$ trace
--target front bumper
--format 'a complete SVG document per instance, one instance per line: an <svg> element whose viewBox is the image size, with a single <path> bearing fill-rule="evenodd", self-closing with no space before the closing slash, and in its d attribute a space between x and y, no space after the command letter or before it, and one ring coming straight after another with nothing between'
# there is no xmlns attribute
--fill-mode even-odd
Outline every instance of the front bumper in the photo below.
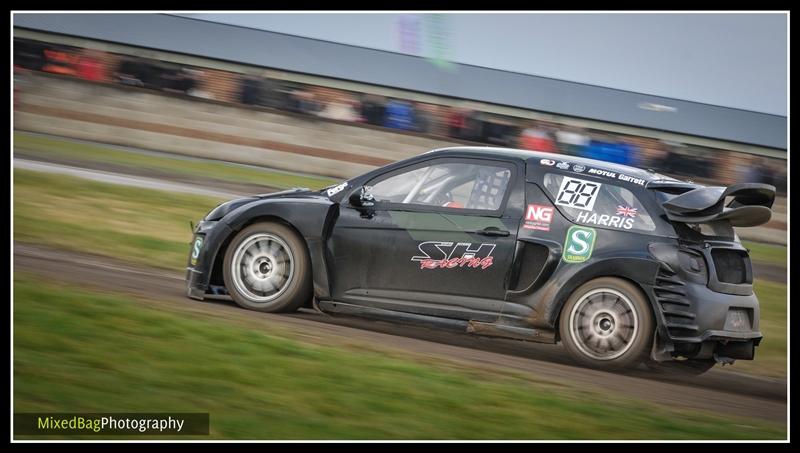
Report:
<svg viewBox="0 0 800 453"><path fill-rule="evenodd" d="M191 298L202 300L208 294L215 266L220 266L217 260L221 260L220 251L222 246L232 231L226 223L218 221L201 221L195 228L191 244L187 263L185 280L186 286L186 295ZM196 247L198 238L202 239L201 247Z"/></svg>

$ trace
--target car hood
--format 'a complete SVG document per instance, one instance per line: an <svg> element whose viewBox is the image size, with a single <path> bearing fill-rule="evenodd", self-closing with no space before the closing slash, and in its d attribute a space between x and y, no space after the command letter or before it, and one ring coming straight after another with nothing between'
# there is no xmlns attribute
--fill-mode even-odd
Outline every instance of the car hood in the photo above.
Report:
<svg viewBox="0 0 800 453"><path fill-rule="evenodd" d="M277 192L267 193L244 197L234 199L224 202L216 207L205 216L204 220L209 221L213 221L221 219L230 212L240 207L253 202L268 199L295 198L315 198L328 199L322 191L316 191L306 188L294 188Z"/></svg>

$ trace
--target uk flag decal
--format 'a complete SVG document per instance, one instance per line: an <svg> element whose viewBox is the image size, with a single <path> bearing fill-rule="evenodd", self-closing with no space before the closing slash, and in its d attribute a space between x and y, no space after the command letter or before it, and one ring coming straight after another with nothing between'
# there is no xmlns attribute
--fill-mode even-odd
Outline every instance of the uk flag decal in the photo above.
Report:
<svg viewBox="0 0 800 453"><path fill-rule="evenodd" d="M631 217L636 217L638 209L625 206L618 206L616 213L617 215Z"/></svg>

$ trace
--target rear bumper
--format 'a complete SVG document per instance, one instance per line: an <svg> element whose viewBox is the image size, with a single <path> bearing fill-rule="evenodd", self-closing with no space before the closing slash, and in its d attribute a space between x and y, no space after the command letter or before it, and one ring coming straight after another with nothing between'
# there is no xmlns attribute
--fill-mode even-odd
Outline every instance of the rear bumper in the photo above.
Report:
<svg viewBox="0 0 800 453"><path fill-rule="evenodd" d="M656 298L661 309L660 314L659 337L654 345L654 357L658 360L670 360L677 356L695 359L725 358L737 360L752 360L755 354L754 350L763 337L759 327L759 304L755 294L746 295L735 295L716 292L701 284L687 283L681 287L683 294L679 301L676 294L671 294L672 298ZM671 304L671 302L681 302L686 305Z"/></svg>
<svg viewBox="0 0 800 453"><path fill-rule="evenodd" d="M716 265L711 253L716 248L710 246L703 249L687 248L667 243L652 243L649 248L652 255L661 262L654 284L649 289L658 323L658 333L654 347L654 358L665 361L677 356L692 358L709 358L717 356L735 359L752 359L754 347L758 345L762 338L759 323L760 314L758 299L753 291L749 260L743 261L746 267L740 284L723 283L718 280ZM727 250L740 250L728 244Z"/></svg>
<svg viewBox="0 0 800 453"><path fill-rule="evenodd" d="M671 341L694 343L709 341L742 341L758 339L762 337L759 327L759 307L758 300L755 294L745 295L735 295L716 292L701 284L687 283L684 287L686 298L690 304L689 308L694 315L693 319L685 318L681 320L676 317L671 317L668 327Z"/></svg>

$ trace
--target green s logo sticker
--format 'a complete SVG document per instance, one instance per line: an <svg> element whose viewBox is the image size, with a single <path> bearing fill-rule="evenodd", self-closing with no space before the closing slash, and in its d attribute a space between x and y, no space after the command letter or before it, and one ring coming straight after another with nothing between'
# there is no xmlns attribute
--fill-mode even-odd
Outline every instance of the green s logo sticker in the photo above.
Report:
<svg viewBox="0 0 800 453"><path fill-rule="evenodd" d="M199 256L203 243L203 236L198 236L194 242L193 245L191 257L191 264L193 265L197 264L197 260Z"/></svg>
<svg viewBox="0 0 800 453"><path fill-rule="evenodd" d="M569 228L566 236L562 258L566 263L581 263L586 261L591 257L596 237L596 231L592 228L577 226L573 226Z"/></svg>

